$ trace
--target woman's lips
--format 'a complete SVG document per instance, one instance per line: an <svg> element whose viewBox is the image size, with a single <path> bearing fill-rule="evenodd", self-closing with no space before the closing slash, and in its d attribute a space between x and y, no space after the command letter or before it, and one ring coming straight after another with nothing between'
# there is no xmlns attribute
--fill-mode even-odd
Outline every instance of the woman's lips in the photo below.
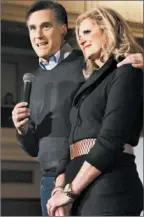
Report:
<svg viewBox="0 0 144 217"><path fill-rule="evenodd" d="M85 45L84 50L86 50L86 49L91 47L91 44L86 46Z"/></svg>

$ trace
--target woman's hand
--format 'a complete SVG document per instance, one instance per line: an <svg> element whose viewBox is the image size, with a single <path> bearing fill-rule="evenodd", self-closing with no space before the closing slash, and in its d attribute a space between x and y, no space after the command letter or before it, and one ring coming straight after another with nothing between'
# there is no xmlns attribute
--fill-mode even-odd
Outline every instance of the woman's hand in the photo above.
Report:
<svg viewBox="0 0 144 217"><path fill-rule="evenodd" d="M64 207L64 205L68 205L71 204L72 206L72 199L66 195L62 192L59 192L55 194L48 200L47 205L47 210L49 215L51 216L55 216L55 211L57 215L58 213L56 211L59 207ZM61 209L60 210L62 214L65 211L67 210L63 209L65 210ZM68 209L68 206L65 207ZM58 211L59 213L59 210Z"/></svg>
<svg viewBox="0 0 144 217"><path fill-rule="evenodd" d="M55 216L70 216L71 212L71 210L72 204L68 204L61 207L58 207L55 212Z"/></svg>
<svg viewBox="0 0 144 217"><path fill-rule="evenodd" d="M129 53L125 53L125 59L117 64L118 67L122 66L124 64L132 64L133 67L144 69L144 58L142 53L131 54Z"/></svg>

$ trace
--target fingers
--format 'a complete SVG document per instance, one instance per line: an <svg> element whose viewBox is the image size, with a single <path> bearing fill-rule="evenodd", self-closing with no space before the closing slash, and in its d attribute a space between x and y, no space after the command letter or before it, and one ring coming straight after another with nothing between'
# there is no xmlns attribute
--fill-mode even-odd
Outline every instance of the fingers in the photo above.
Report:
<svg viewBox="0 0 144 217"><path fill-rule="evenodd" d="M54 207L54 206L49 209L49 214L50 216L54 216L55 214L55 210L56 212L57 207Z"/></svg>
<svg viewBox="0 0 144 217"><path fill-rule="evenodd" d="M142 53L138 53L134 54L125 53L125 57L126 57L124 60L117 64L117 67L119 67L125 64L132 64L133 67L139 68L143 69L144 67L144 62Z"/></svg>
<svg viewBox="0 0 144 217"><path fill-rule="evenodd" d="M60 207L64 207L62 206L67 205L72 202L72 199L63 193L61 192L56 194L54 194L47 202L47 206L46 204L47 208L48 214L52 216L54 215L57 208Z"/></svg>
<svg viewBox="0 0 144 217"><path fill-rule="evenodd" d="M59 213L59 207L55 212L55 216L61 216Z"/></svg>
<svg viewBox="0 0 144 217"><path fill-rule="evenodd" d="M29 104L26 102L19 102L21 103L17 103L15 106L16 110L18 108L25 107Z"/></svg>
<svg viewBox="0 0 144 217"><path fill-rule="evenodd" d="M126 57L132 54L128 53L125 53L124 56Z"/></svg>
<svg viewBox="0 0 144 217"><path fill-rule="evenodd" d="M49 203L49 206L47 206L47 210L49 215L52 216L69 216L70 214L71 209L72 205L70 204L59 207L52 207Z"/></svg>
<svg viewBox="0 0 144 217"><path fill-rule="evenodd" d="M124 56L126 57L131 56L135 57L139 59L143 59L144 58L142 53L133 53L135 54L129 53L125 53Z"/></svg>
<svg viewBox="0 0 144 217"><path fill-rule="evenodd" d="M134 61L134 56L130 55L128 55L125 59L117 64L117 67L119 67L125 64L132 64L135 60Z"/></svg>
<svg viewBox="0 0 144 217"><path fill-rule="evenodd" d="M57 207L53 205L53 206L49 203L47 203L46 207L47 205L47 211L49 216L55 216L55 213L57 209ZM58 212L59 212L59 211L58 210Z"/></svg>
<svg viewBox="0 0 144 217"><path fill-rule="evenodd" d="M65 210L64 207L60 207L56 209L58 210L55 211L55 216L63 216L67 215L65 214ZM59 215L57 215L57 214L58 214Z"/></svg>
<svg viewBox="0 0 144 217"><path fill-rule="evenodd" d="M70 214L71 209L72 205L73 204L69 204L57 207L58 206L52 205L52 204L49 200L47 204L47 206L46 204L48 215L51 216L69 216Z"/></svg>
<svg viewBox="0 0 144 217"><path fill-rule="evenodd" d="M51 207L50 200L48 200L46 206L48 215L50 216L50 209Z"/></svg>
<svg viewBox="0 0 144 217"><path fill-rule="evenodd" d="M117 66L118 67L123 66L121 65L127 64L125 60L124 58L124 60L118 63Z"/></svg>
<svg viewBox="0 0 144 217"><path fill-rule="evenodd" d="M22 102L17 104L16 105L13 110L12 113L12 119L14 124L17 129L18 129L25 126L25 125L28 121L28 117L30 116L30 109L26 107L27 103Z"/></svg>
<svg viewBox="0 0 144 217"><path fill-rule="evenodd" d="M22 107L20 108L14 108L12 112L12 115L22 114L30 112L30 111L31 110L26 107Z"/></svg>
<svg viewBox="0 0 144 217"><path fill-rule="evenodd" d="M26 118L23 120L15 123L15 127L18 129L22 128L27 124L29 119L27 118Z"/></svg>
<svg viewBox="0 0 144 217"><path fill-rule="evenodd" d="M132 66L136 68L139 68L143 69L144 68L142 64L132 64Z"/></svg>

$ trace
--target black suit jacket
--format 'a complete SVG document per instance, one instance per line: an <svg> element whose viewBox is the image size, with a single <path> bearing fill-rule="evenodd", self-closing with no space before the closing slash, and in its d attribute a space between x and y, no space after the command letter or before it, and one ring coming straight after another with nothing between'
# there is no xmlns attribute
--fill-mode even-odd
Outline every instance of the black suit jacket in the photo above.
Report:
<svg viewBox="0 0 144 217"><path fill-rule="evenodd" d="M103 66L100 70L94 71L87 81L82 85L76 94L74 99L72 108L70 113L71 129L67 145L67 149L64 154L61 160L57 171L57 175L65 171L65 167L69 161L69 145L86 138L97 138L96 144L94 146L86 157L87 161L98 169L103 172L113 167L116 161L122 154L123 147L126 142L133 146L137 145L142 126L143 100L143 71L135 68L128 64L117 68L117 63L112 56Z"/></svg>

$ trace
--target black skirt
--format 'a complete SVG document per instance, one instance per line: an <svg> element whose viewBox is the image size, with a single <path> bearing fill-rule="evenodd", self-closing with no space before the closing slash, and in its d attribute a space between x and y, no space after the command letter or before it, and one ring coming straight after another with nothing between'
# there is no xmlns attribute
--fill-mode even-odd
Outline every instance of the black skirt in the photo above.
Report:
<svg viewBox="0 0 144 217"><path fill-rule="evenodd" d="M135 159L134 155L124 154L120 162L116 164L115 168L114 168L106 173L102 174L98 177L83 191L79 197L74 203L72 208L71 215L80 216L89 216L98 215L102 216L106 215L110 215L114 216L115 215L119 216L124 215L133 215L131 216L138 215L138 217L143 209L143 186L140 180L136 168ZM66 183L71 183L75 177L79 170L85 160L85 155L77 157L71 161L67 167L65 174L66 176Z"/></svg>

